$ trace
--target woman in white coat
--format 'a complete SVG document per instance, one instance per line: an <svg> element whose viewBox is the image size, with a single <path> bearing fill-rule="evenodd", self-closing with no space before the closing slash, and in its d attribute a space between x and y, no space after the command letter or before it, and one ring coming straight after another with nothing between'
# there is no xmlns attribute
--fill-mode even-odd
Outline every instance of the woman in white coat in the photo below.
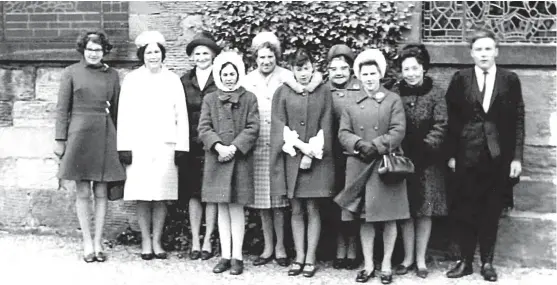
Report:
<svg viewBox="0 0 557 285"><path fill-rule="evenodd" d="M184 91L179 77L161 64L165 58L164 36L157 31L145 31L134 40L138 48L137 56L144 65L128 74L125 78L121 89L119 105L117 139L117 147L121 161L126 167L127 178L124 190L124 200L137 201L137 215L142 237L142 259L149 260L154 258L164 259L168 256L160 244L167 210L165 201L178 199L178 166L185 157L185 152L189 151L189 126ZM151 236L151 221L152 223L152 239Z"/></svg>

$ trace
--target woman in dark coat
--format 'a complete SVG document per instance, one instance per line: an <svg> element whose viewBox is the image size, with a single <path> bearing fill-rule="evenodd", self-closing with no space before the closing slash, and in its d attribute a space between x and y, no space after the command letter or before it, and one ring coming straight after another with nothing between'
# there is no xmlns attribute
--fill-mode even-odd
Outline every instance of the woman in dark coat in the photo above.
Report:
<svg viewBox="0 0 557 285"><path fill-rule="evenodd" d="M433 83L430 77L425 76L429 66L429 54L423 45L408 45L402 51L399 57L399 62L401 66L402 80L394 87L393 92L399 93L404 104L407 124L406 133L402 145L405 155L413 161L415 166L415 173L407 177L408 196L411 215L410 219L402 221L402 234L404 243L405 257L403 262L395 268L395 273L401 275L406 274L415 260L417 267L417 275L422 278L426 278L428 273L425 261L425 256L432 226L431 216L447 216L446 190L445 192L446 160L441 149L447 130L447 108L443 90Z"/></svg>
<svg viewBox="0 0 557 285"><path fill-rule="evenodd" d="M54 152L61 160L57 176L61 179L74 180L76 184L76 210L82 233L84 250L83 257L85 262L102 261L107 260L102 247L102 237L107 205L107 182L125 180L125 171L119 160L116 145L116 112L120 88L118 72L102 63L103 56L109 53L112 47L104 33L96 32L88 32L78 38L77 49L83 56L81 61L66 68L63 73L58 95L56 124L55 147ZM95 235L93 241L90 230L90 209L91 181L95 198Z"/></svg>
<svg viewBox="0 0 557 285"><path fill-rule="evenodd" d="M221 248L221 259L213 269L213 273L221 273L229 269L231 275L237 275L243 273L243 262L242 251L245 223L244 206L252 202L254 198L253 169L253 149L258 136L259 128L259 119L257 101L255 95L240 86L241 77L245 75L244 64L240 55L234 52L224 52L215 58L213 73L218 90L209 94L204 98L198 129L199 137L205 148L205 161L202 191L202 202L218 203L218 223Z"/></svg>
<svg viewBox="0 0 557 285"><path fill-rule="evenodd" d="M203 145L198 136L197 130L203 99L207 94L217 91L212 72L213 59L221 50L209 33L200 33L193 38L186 48L187 55L192 57L195 64L194 68L181 77L181 81L184 88L189 119L190 133L190 151L185 164L179 167L179 201L189 200L189 218L192 237L192 244L189 256L192 260L200 259L207 260L213 256L211 242L211 236L215 227L217 208L215 203L205 203L205 232L202 247L200 243L200 232L203 213L203 206L201 202L201 193L204 159Z"/></svg>
<svg viewBox="0 0 557 285"><path fill-rule="evenodd" d="M332 97L329 89L326 85L322 84L312 92L299 94L287 85L280 86L273 96L271 130L271 195L286 196L290 199L292 207L292 229L294 242L296 250L296 261L292 264L288 274L295 275L302 273L307 277L312 277L316 272L315 255L320 235L321 223L318 202L318 198L332 197L334 190L334 158L332 154L333 135L332 116ZM312 61L306 50L299 49L291 61L292 70L297 81L305 86L310 83L314 71ZM306 252L305 247L306 232L304 218L304 213L308 215L307 230L308 247Z"/></svg>
<svg viewBox="0 0 557 285"><path fill-rule="evenodd" d="M379 164L373 162L381 156L399 148L404 137L406 121L403 107L400 97L395 93L389 91L380 85L380 80L386 72L386 62L381 51L375 49L365 51L359 54L354 63L354 72L361 81L364 88L353 94L356 104L350 105L346 107L341 118L339 133L340 142L348 154L346 170L346 187L335 200L349 188L364 171L372 167L371 175L365 181L362 211L360 214L364 221L361 226L360 235L365 264L364 269L358 273L356 282L366 282L374 275L373 250L375 231L374 227L377 222L384 222L383 240L384 244L384 254L381 269L381 280L383 284L389 284L392 280L391 259L397 234L396 220L409 218L408 202L405 182L395 183L384 183L381 179L378 172ZM347 204L339 203L343 208Z"/></svg>

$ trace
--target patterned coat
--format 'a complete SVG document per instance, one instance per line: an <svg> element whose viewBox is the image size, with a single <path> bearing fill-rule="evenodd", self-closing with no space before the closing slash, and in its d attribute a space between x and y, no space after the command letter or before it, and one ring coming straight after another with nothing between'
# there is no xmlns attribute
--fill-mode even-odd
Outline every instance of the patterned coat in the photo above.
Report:
<svg viewBox="0 0 557 285"><path fill-rule="evenodd" d="M246 91L242 86L232 92L225 92L221 90L208 94L204 99L198 128L199 138L203 142L205 150L205 161L202 190L202 201L216 203L236 203L245 205L252 202L254 193L253 178L253 149L259 133L259 120L257 99L253 93ZM237 147L236 155L230 162L218 162L218 154L213 146L218 142L227 145L233 145ZM224 93L232 94L228 101L220 99L226 96Z"/></svg>
<svg viewBox="0 0 557 285"><path fill-rule="evenodd" d="M349 154L355 154L355 143L361 139L371 142L377 149L380 155L388 154L390 149L396 149L401 143L404 137L406 122L403 105L399 95L381 87L375 94L381 92L386 95L380 99L370 98L362 88L352 95L356 103L347 107L343 113L340 124L339 135L340 143ZM374 169L366 184L365 189L363 213L363 218L368 222L388 221L409 218L409 208L405 181L397 184L386 184L382 182L377 171L378 165L376 163ZM352 155L347 158L346 179L346 186L351 185L368 165L356 155ZM351 219L343 214L343 220Z"/></svg>
<svg viewBox="0 0 557 285"><path fill-rule="evenodd" d="M406 119L406 134L402 144L404 154L412 160L415 166L415 173L407 177L408 196L411 213L413 217L428 216L441 216L447 214L446 178L448 169L446 163L448 159L443 148L447 130L447 115L446 102L444 97L445 91L433 84L431 78L425 77L422 85L418 87L409 86L404 80L393 87L393 92L400 94L405 109Z"/></svg>
<svg viewBox="0 0 557 285"><path fill-rule="evenodd" d="M280 196L285 195L289 198L310 198L331 197L334 192L334 161L332 146L334 138L333 125L332 97L328 86L322 84L309 94L304 93L298 94L285 84L278 88L273 98L271 137L271 195ZM323 158L319 159L313 158L310 170L300 170L299 166L303 155L300 151L293 157L283 152L282 147L284 143L283 130L285 126L298 133L300 140L307 142L312 137L316 136L319 130L323 130L324 137Z"/></svg>

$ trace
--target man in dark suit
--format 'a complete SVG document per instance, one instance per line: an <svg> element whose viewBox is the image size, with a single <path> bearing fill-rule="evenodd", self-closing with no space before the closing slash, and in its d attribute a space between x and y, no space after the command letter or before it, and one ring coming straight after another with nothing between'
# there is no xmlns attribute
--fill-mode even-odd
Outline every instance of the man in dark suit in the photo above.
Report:
<svg viewBox="0 0 557 285"><path fill-rule="evenodd" d="M499 219L513 181L517 179L522 170L521 164L523 152L524 132L524 106L519 78L516 74L495 65L495 59L498 54L497 41L494 32L482 29L476 31L470 42L471 54L476 66L455 72L446 94L449 131L448 136L449 166L455 173L455 192L450 207L450 214L454 220L462 257L453 269L447 272L448 278L459 278L473 273L472 263L477 242L479 241L482 266L481 274L486 281L497 281L497 274L492 264Z"/></svg>

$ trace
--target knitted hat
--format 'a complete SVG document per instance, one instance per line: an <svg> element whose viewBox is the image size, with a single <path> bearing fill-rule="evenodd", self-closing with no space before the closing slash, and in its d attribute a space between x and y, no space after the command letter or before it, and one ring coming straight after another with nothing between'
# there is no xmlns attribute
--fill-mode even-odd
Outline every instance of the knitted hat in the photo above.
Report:
<svg viewBox="0 0 557 285"><path fill-rule="evenodd" d="M353 62L355 56L352 50L346 45L342 44L338 44L331 47L328 53L327 60L330 62L333 58L341 55L344 56L352 62Z"/></svg>

